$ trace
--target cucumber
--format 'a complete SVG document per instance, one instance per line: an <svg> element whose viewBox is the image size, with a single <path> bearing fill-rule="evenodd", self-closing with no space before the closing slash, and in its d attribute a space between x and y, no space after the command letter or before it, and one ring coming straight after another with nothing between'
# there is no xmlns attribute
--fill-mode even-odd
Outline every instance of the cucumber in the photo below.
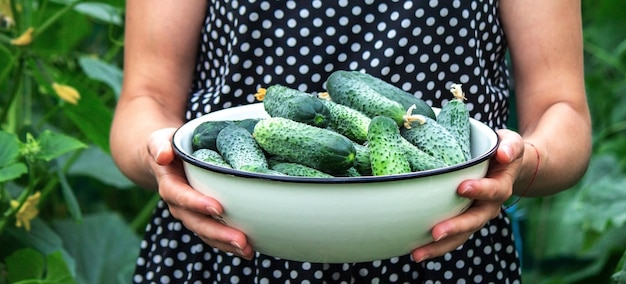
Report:
<svg viewBox="0 0 626 284"><path fill-rule="evenodd" d="M333 174L342 172L353 166L356 152L352 141L344 136L330 130L316 127L284 118L280 117L272 117L260 120L255 127L253 135L257 142L267 153L281 157L288 161L305 165L333 175Z"/></svg>
<svg viewBox="0 0 626 284"><path fill-rule="evenodd" d="M410 128L401 128L400 132L402 136L412 144L416 146L421 150L449 165L457 164L466 161L465 157L461 148L455 137L447 130L436 121L428 117L420 116L418 121L415 121L410 124Z"/></svg>
<svg viewBox="0 0 626 284"><path fill-rule="evenodd" d="M421 150L402 137L401 145L407 156L411 170L412 172L442 168L448 166L445 162L432 156Z"/></svg>
<svg viewBox="0 0 626 284"><path fill-rule="evenodd" d="M286 176L286 174L267 168L256 165L248 164L242 166L239 170L257 173L265 174L282 176Z"/></svg>
<svg viewBox="0 0 626 284"><path fill-rule="evenodd" d="M192 150L204 149L217 150L216 144L216 140L217 136L221 130L227 126L235 124L233 121L224 120L222 121L209 121L203 122L197 126L192 134Z"/></svg>
<svg viewBox="0 0 626 284"><path fill-rule="evenodd" d="M246 119L234 121L234 125L235 124L238 126L245 128L248 132L253 133L254 127L256 124L260 119L258 118L249 118L247 119Z"/></svg>
<svg viewBox="0 0 626 284"><path fill-rule="evenodd" d="M249 132L244 128L235 125L231 125L224 128L218 135L216 141L218 151L227 163L234 169L242 169L243 166L253 166L263 168L268 168L267 160L263 151Z"/></svg>
<svg viewBox="0 0 626 284"><path fill-rule="evenodd" d="M282 173L291 176L310 177L327 178L334 177L319 170L297 163L283 162L281 163L277 163L271 166L271 169Z"/></svg>
<svg viewBox="0 0 626 284"><path fill-rule="evenodd" d="M364 73L357 71L350 71L360 80L364 82L373 89L384 96L390 99L399 102L406 110L413 105L415 105L412 114L420 114L436 120L436 116L432 108L424 101L390 83L383 80L370 74Z"/></svg>
<svg viewBox="0 0 626 284"><path fill-rule="evenodd" d="M354 167L352 167L342 173L337 174L336 176L339 177L359 177L363 175Z"/></svg>
<svg viewBox="0 0 626 284"><path fill-rule="evenodd" d="M462 150L466 160L471 159L470 144L470 114L464 102L466 98L461 88L461 84L453 84L450 90L455 97L442 107L436 121L449 131L457 140Z"/></svg>
<svg viewBox="0 0 626 284"><path fill-rule="evenodd" d="M259 100L263 101L263 105L266 112L273 117L282 117L307 124L323 128L327 127L330 121L330 113L327 107L316 97L310 94L303 92L281 85L273 85L266 89L260 88L255 96Z"/></svg>
<svg viewBox="0 0 626 284"><path fill-rule="evenodd" d="M368 132L368 143L372 173L375 176L399 174L412 172L407 158L406 153L401 146L401 138L398 126L394 120L388 117L378 116L372 119Z"/></svg>
<svg viewBox="0 0 626 284"><path fill-rule="evenodd" d="M361 143L365 142L367 139L367 132L371 119L366 115L356 110L344 105L335 103L335 102L325 99L324 94L320 94L320 98L323 104L329 109L330 115L330 120L329 127L335 131L343 135L356 142Z"/></svg>
<svg viewBox="0 0 626 284"><path fill-rule="evenodd" d="M326 88L332 101L347 106L363 113L371 118L378 116L386 116L392 118L399 126L403 125L405 121L406 109L399 103L390 99L379 93L361 80L352 72L339 70L332 73L328 78L326 84Z"/></svg>
<svg viewBox="0 0 626 284"><path fill-rule="evenodd" d="M211 164L228 168L232 168L231 167L223 158L218 152L213 150L207 149L198 149L192 153L192 156L202 161L204 161Z"/></svg>
<svg viewBox="0 0 626 284"><path fill-rule="evenodd" d="M354 143L355 149L356 149L356 153L354 167L362 176L368 176L372 175L369 148L366 146L360 144Z"/></svg>

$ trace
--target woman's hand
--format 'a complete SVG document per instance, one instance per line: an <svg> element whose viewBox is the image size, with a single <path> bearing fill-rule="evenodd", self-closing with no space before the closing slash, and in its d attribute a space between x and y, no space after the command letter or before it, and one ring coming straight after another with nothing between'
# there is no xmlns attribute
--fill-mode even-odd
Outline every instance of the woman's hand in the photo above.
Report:
<svg viewBox="0 0 626 284"><path fill-rule="evenodd" d="M495 157L491 162L488 172L485 178L474 180L467 180L461 183L457 189L458 195L475 200L472 205L467 211L457 216L439 223L433 227L431 232L434 242L415 249L411 254L414 260L418 262L442 255L455 249L467 241L471 234L481 229L490 220L498 216L502 205L512 194L513 185L520 171L524 152L524 143L520 135L510 130L498 130L500 141Z"/></svg>
<svg viewBox="0 0 626 284"><path fill-rule="evenodd" d="M211 246L220 250L233 253L250 260L254 253L252 248L248 243L244 233L233 228L224 225L219 221L223 212L223 208L218 201L199 192L190 187L185 177L181 161L176 158L171 143L171 138L176 128L165 128L154 132L149 136L147 148L149 155L153 161L149 161L158 183L158 191L163 200L168 204L171 214L183 223L185 227L199 236L203 241Z"/></svg>

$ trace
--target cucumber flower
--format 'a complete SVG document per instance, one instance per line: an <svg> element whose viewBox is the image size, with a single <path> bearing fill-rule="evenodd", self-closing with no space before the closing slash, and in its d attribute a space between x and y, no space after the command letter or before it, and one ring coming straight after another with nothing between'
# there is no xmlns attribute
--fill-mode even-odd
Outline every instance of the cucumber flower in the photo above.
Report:
<svg viewBox="0 0 626 284"><path fill-rule="evenodd" d="M18 37L10 41L11 44L17 46L24 46L28 45L32 42L34 29L30 27L25 31Z"/></svg>
<svg viewBox="0 0 626 284"><path fill-rule="evenodd" d="M80 93L74 88L70 86L66 85L59 84L55 82L52 85L52 86L56 94L63 100L67 102L75 105L78 103L78 99L80 99Z"/></svg>
<svg viewBox="0 0 626 284"><path fill-rule="evenodd" d="M29 196L19 209L16 214L16 227L24 227L26 231L30 231L31 227L29 222L36 217L39 212L37 208L41 195L39 191L32 194L34 195ZM19 207L19 202L15 200L11 200L11 207L14 209Z"/></svg>

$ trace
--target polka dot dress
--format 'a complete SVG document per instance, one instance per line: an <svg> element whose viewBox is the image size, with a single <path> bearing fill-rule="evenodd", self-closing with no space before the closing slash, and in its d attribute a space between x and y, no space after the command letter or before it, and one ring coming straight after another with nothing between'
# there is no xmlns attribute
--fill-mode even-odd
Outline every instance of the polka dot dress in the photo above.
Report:
<svg viewBox="0 0 626 284"><path fill-rule="evenodd" d="M325 79L335 70L359 70L381 78L424 100L432 106L440 107L452 97L448 90L453 83L462 83L472 116L495 128L505 128L508 111L508 74L505 62L506 40L498 16L498 0L357 1L347 0L279 1L273 0L259 1L207 0L208 8L200 43L195 75L188 102L186 118L190 119L221 109L255 102L253 95L259 87L280 84L308 92L325 91ZM253 260L249 261L217 250L205 244L170 214L165 203L161 201L155 210L153 218L146 230L133 281L137 283L519 283L521 279L519 261L509 220L504 211L471 236L466 243L444 256L418 263L413 262L408 255L363 263L329 264L289 261L257 253Z"/></svg>

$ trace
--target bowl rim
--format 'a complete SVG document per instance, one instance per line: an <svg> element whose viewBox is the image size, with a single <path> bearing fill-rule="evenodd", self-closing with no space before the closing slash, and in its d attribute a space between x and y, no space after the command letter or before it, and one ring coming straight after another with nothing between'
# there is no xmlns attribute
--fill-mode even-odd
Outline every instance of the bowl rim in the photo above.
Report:
<svg viewBox="0 0 626 284"><path fill-rule="evenodd" d="M175 137L179 136L185 124L176 129L171 142L175 155L185 162L200 168L208 170L213 172L247 178L276 181L298 183L329 184L342 184L382 182L394 181L441 175L447 173L471 167L491 159L495 154L500 142L500 138L496 131L476 119L471 118L471 120L484 125L492 131L495 136L495 143L489 150L484 153L465 162L445 167L408 173L380 176L339 177L324 178L314 177L282 176L238 170L215 165L196 159L189 153L177 145Z"/></svg>

